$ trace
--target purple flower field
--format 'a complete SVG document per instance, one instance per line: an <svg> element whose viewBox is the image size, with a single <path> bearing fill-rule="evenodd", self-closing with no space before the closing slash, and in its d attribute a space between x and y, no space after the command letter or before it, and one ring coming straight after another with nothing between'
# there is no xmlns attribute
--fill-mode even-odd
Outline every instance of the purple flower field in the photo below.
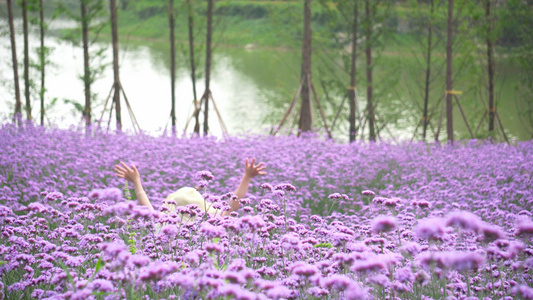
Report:
<svg viewBox="0 0 533 300"><path fill-rule="evenodd" d="M98 133L89 138L83 132L3 125L0 131L0 299L389 299L533 299L533 141L512 145L473 141L453 146L406 142L402 145L358 143L348 145L312 138L257 136L222 139L210 138L177 138ZM195 222L180 222L181 214L153 212L137 204L124 180L114 175L113 165L121 161L135 164L143 177L145 190L157 211L167 195L185 186L203 186L204 197L215 204L228 201L239 182L245 157L255 157L267 165L267 175L255 178L236 216L208 216L193 207L179 209L184 214L196 215Z"/></svg>

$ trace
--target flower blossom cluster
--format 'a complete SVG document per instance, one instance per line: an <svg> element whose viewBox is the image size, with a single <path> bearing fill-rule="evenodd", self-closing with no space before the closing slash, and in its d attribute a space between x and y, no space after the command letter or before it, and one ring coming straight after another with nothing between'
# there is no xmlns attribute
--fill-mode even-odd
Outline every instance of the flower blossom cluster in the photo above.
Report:
<svg viewBox="0 0 533 300"><path fill-rule="evenodd" d="M382 299L390 295L399 299L428 299L433 298L533 299L533 180L533 142L522 142L512 146L471 141L463 145L445 146L410 143L395 145L384 143L343 145L328 141L290 137L229 137L225 140L198 137L184 138L137 136L96 132L89 136L75 130L60 130L4 125L0 130L0 253L0 296L10 299L152 299ZM206 215L196 205L180 208L171 213L159 209L164 198L177 189L202 181L204 197L217 206L226 207L241 177L236 165L253 155L269 167L268 175L254 179L239 211L227 216ZM155 212L126 199L123 180L114 175L112 166L120 161L135 161ZM182 222L183 214L195 216L193 221Z"/></svg>

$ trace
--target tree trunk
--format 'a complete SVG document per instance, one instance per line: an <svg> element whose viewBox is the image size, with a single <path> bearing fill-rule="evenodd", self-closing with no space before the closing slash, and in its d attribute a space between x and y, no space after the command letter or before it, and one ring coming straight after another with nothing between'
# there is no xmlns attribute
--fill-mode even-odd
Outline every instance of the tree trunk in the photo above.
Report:
<svg viewBox="0 0 533 300"><path fill-rule="evenodd" d="M45 109L44 105L45 85L45 56L44 33L44 14L43 1L45 0L39 0L40 10L40 19L39 23L40 29L40 66L41 76L40 99L40 122L41 126L44 126L44 119Z"/></svg>
<svg viewBox="0 0 533 300"><path fill-rule="evenodd" d="M376 141L375 125L375 121L373 101L373 82L372 75L373 77L372 66L372 32L373 28L372 15L370 11L370 0L365 0L365 5L366 25L366 48L365 50L367 67L366 65L367 88L367 108L369 131L369 141Z"/></svg>
<svg viewBox="0 0 533 300"><path fill-rule="evenodd" d="M172 133L175 137L176 131L176 122L175 101L175 67L176 69L175 62L175 39L174 28L175 24L174 19L174 6L173 4L174 0L169 0L169 17L170 35L171 57L171 71L170 69L171 77L171 109L172 129Z"/></svg>
<svg viewBox="0 0 533 300"><path fill-rule="evenodd" d="M211 58L211 51L212 29L213 2L213 0L208 0L207 21L207 30L206 53L205 82L204 102L205 100L204 113L204 136L207 136L209 128L208 127L208 112L210 89L210 80Z"/></svg>
<svg viewBox="0 0 533 300"><path fill-rule="evenodd" d="M355 141L355 138L357 134L355 125L356 119L356 91L355 87L356 83L356 60L357 56L356 54L357 46L358 6L358 1L354 1L353 23L352 26L352 44L350 78L349 101L349 141L351 142Z"/></svg>
<svg viewBox="0 0 533 300"><path fill-rule="evenodd" d="M89 22L87 14L87 7L86 0L80 0L81 6L82 37L83 43L84 70L84 75L83 79L84 83L85 101L85 107L83 115L85 119L86 127L89 127L91 124L91 73L89 66L89 58L88 25Z"/></svg>
<svg viewBox="0 0 533 300"><path fill-rule="evenodd" d="M197 96L196 85L196 67L195 62L194 39L194 33L193 31L194 27L193 12L192 7L191 0L187 0L188 16L188 26L189 48L190 59L191 73L191 78L193 90L193 94L195 105L195 109L197 105L199 105ZM199 119L200 108L198 106L195 116L195 120L194 133L199 134L200 130L200 126Z"/></svg>
<svg viewBox="0 0 533 300"><path fill-rule="evenodd" d="M29 72L29 52L28 29L28 20L27 13L28 9L26 0L22 0L23 25L24 50L24 75L25 97L25 107L27 119L30 120L32 119L31 112L30 85Z"/></svg>
<svg viewBox="0 0 533 300"><path fill-rule="evenodd" d="M303 79L303 84L301 92L301 105L299 125L299 133L309 131L312 129L312 117L310 93L311 75L312 36L311 27L311 0L305 0L304 5L304 31L302 47L302 60L301 75Z"/></svg>
<svg viewBox="0 0 533 300"><path fill-rule="evenodd" d="M21 102L19 82L18 69L17 56L16 47L15 32L13 18L12 0L7 0L9 25L11 45L13 72L14 77L15 97L16 102L15 103L15 114L14 118L18 121L21 116Z"/></svg>
<svg viewBox="0 0 533 300"><path fill-rule="evenodd" d="M488 24L487 31L487 52L488 74L488 88L489 102L488 100L489 112L488 114L489 118L489 135L492 136L494 135L495 124L495 115L494 90L494 61L493 36L493 23L491 13L491 0L485 0L486 20Z"/></svg>
<svg viewBox="0 0 533 300"><path fill-rule="evenodd" d="M122 126L121 116L120 95L120 91L119 66L118 42L117 23L116 0L110 0L111 23L112 35L113 60L114 82L114 92L113 101L115 104L115 109L117 126L117 130L121 132Z"/></svg>
<svg viewBox="0 0 533 300"><path fill-rule="evenodd" d="M447 92L446 95L446 106L447 128L447 138L449 143L453 143L454 138L453 136L453 132L452 99L453 95L450 93L453 89L452 74L452 68L453 54L452 50L453 40L453 0L448 0L447 40L446 53L446 88Z"/></svg>
<svg viewBox="0 0 533 300"><path fill-rule="evenodd" d="M422 138L425 142L426 138L427 129L429 122L428 112L429 92L430 81L431 69L431 64L432 42L432 20L434 9L434 0L430 0L430 11L428 29L427 53L426 62L425 90L424 99L423 123L423 129Z"/></svg>

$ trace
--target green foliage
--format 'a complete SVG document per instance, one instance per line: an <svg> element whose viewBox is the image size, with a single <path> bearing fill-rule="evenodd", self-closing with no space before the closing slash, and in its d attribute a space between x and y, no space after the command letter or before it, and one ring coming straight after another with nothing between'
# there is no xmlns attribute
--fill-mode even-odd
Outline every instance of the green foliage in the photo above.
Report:
<svg viewBox="0 0 533 300"><path fill-rule="evenodd" d="M312 247L317 248L332 248L333 246L329 243L319 243L317 244L316 244Z"/></svg>
<svg viewBox="0 0 533 300"><path fill-rule="evenodd" d="M79 112L83 112L84 108L84 106L75 100L71 99L63 99L63 101L65 104L69 104L72 105L75 110Z"/></svg>
<svg viewBox="0 0 533 300"><path fill-rule="evenodd" d="M124 195L127 200L132 200L132 198L130 190L128 186L128 181L126 181L124 188Z"/></svg>

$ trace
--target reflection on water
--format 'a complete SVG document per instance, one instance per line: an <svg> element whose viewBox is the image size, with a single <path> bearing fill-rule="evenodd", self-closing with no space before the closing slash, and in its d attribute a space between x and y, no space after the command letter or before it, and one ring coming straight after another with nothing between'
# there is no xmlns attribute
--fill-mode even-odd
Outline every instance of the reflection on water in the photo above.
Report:
<svg viewBox="0 0 533 300"><path fill-rule="evenodd" d="M276 126L294 96L299 83L300 64L299 51L247 50L243 49L217 47L215 52L211 88L214 100L231 135L248 132L267 133L271 126ZM167 42L129 41L121 40L120 78L134 113L142 129L151 133L157 133L170 125L170 101L169 50ZM47 110L47 122L64 127L81 122L80 115L71 104L65 104L63 100L68 99L84 103L83 83L79 78L83 71L83 58L82 49L55 37L48 37L45 44L53 49L50 59L53 65L47 66L46 85L47 90L46 99L48 104L54 97L59 99L56 105ZM404 91L392 93L386 90L378 91L380 86L388 85L385 81L376 80L376 95L382 94L378 101L379 119L386 121L391 125L381 129L381 137L385 139L410 140L421 115L409 99L416 97L412 90L417 79L403 76L398 86L405 84ZM193 93L186 58L178 53L176 88L176 111L178 127L181 131L193 109ZM0 38L0 58L0 111L4 117L12 113L14 105L12 82L11 55L8 35ZM96 100L93 106L93 118L98 119L102 116L103 106L112 84L113 73L109 65L103 74L92 86L92 92L96 94ZM509 135L519 139L529 139L528 134L516 116L517 110L514 104L500 104L500 115ZM327 102L321 90L320 73L315 71L313 76L330 124L342 97L333 95ZM210 128L213 135L221 136L221 128L212 105L210 105ZM338 122L333 135L343 140L347 135L347 123L345 114ZM464 136L466 129L457 110L454 117L454 126L458 136ZM35 49L39 43L37 33L31 33L30 40L32 59L37 60ZM134 129L124 104L122 110L123 125L126 130ZM358 105L362 111L365 107L365 87L359 89ZM112 55L109 45L100 44L92 48L106 47L104 63L110 63ZM17 47L20 63L22 60L22 33L17 34ZM72 22L56 21L51 28L67 28L73 26ZM39 104L36 91L31 113L36 117L39 113ZM323 63L318 53L313 60L314 68L321 69ZM197 81L198 98L202 95L204 88L203 77ZM109 116L108 111L103 116L103 126L107 127ZM31 76L39 83L38 71L32 70ZM315 118L315 125L322 126L318 113ZM433 118L435 127L438 116L437 112ZM21 83L23 70L20 66L19 71ZM296 124L293 118L286 124ZM347 112L348 106L347 101L343 106ZM189 133L193 126L192 122L189 126ZM21 28L20 21L15 27ZM112 119L111 128L115 128Z"/></svg>
<svg viewBox="0 0 533 300"><path fill-rule="evenodd" d="M154 133L170 125L170 87L169 70L161 53L147 46L137 45L133 47L125 47L121 45L120 79L133 111L142 129ZM240 133L250 130L258 133L262 128L262 114L265 110L265 99L252 80L233 67L231 60L227 55L217 53L214 57L214 66L211 89L217 106L230 133ZM48 67L46 77L47 101L58 97L58 103L47 111L47 118L51 123L67 126L80 121L80 113L75 110L73 105L63 103L63 98L84 103L84 86L79 78L83 71L83 58L82 49L50 36L45 43L54 49L49 60L55 65ZM193 110L193 96L191 80L188 71L182 66L186 63L182 60L176 76L176 111L178 128L184 128L186 120ZM93 118L99 119L102 115L103 105L111 87L113 78L112 68L109 66L98 80L92 85L92 92L98 96L93 109ZM6 82L12 80L11 57L10 48L3 46L0 52L1 61L0 76ZM10 86L0 86L1 111L5 114L11 113L14 102ZM221 135L221 130L215 112L210 110L210 127L213 135ZM131 121L123 103L122 108L122 117L125 130L133 130ZM39 43L38 36L33 33L30 37L31 53L35 55L35 48ZM32 116L39 116L39 101L34 99L32 109ZM205 87L201 77L197 85L199 98ZM105 63L109 63L112 56L110 46L105 52ZM20 33L17 37L18 50L22 48L22 37ZM1 37L1 45L9 45L9 37ZM102 120L106 127L110 115L106 112ZM32 70L31 76L38 76L38 72Z"/></svg>

